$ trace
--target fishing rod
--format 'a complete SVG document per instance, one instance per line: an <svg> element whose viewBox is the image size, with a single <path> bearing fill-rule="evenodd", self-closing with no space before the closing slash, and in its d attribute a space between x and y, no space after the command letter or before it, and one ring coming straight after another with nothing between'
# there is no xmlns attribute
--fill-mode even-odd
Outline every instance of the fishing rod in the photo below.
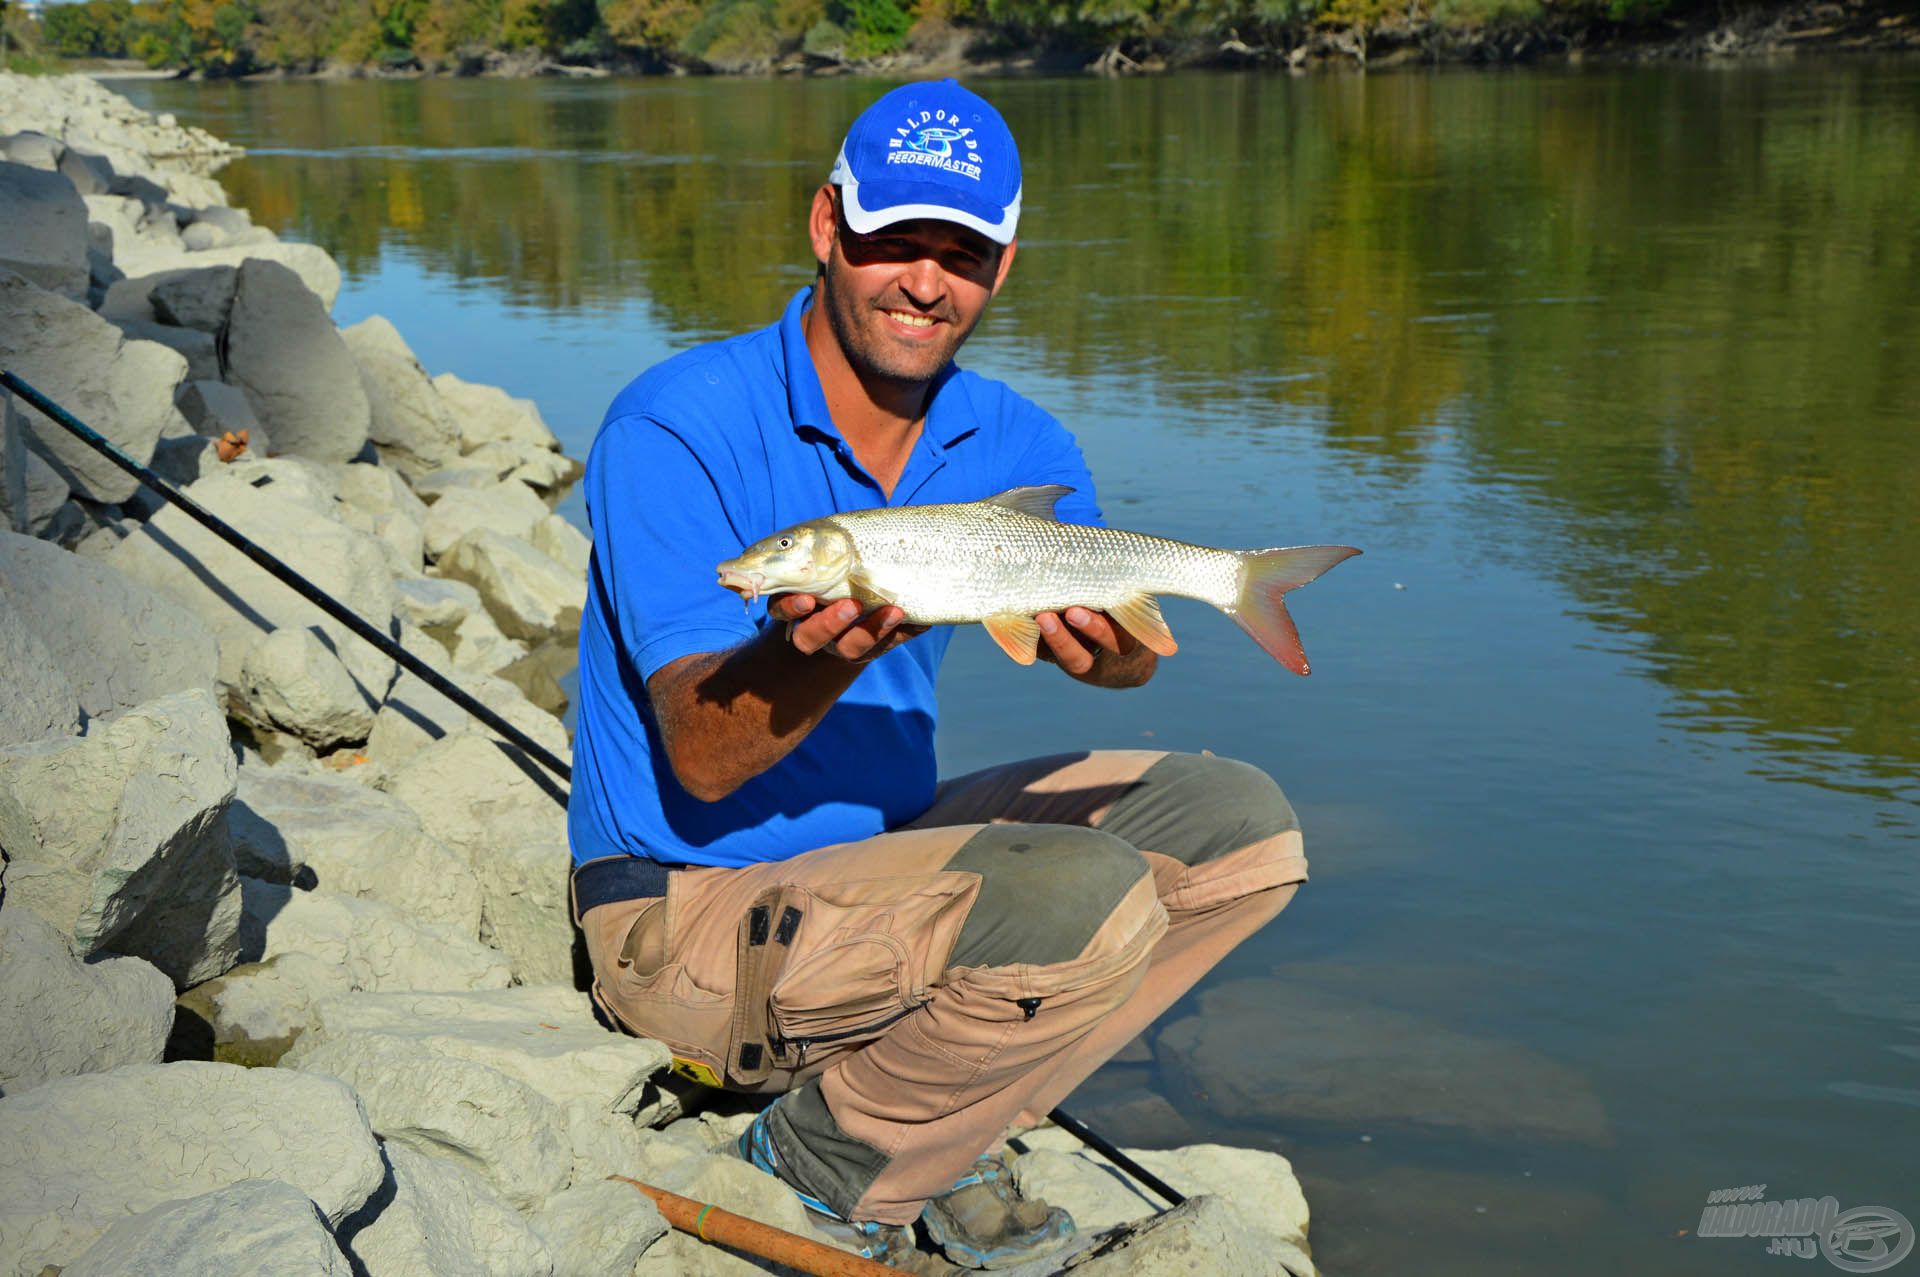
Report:
<svg viewBox="0 0 1920 1277"><path fill-rule="evenodd" d="M202 525L321 610L433 688L564 781L571 781L570 766L513 724L401 646L398 642L320 589L315 584L219 518L9 370L0 370L0 384Z"/></svg>
<svg viewBox="0 0 1920 1277"><path fill-rule="evenodd" d="M294 591L433 688L531 758L570 784L571 767L519 728L408 651L403 646L131 456L11 371L0 370L0 387L16 395L203 526ZM1048 1114L1050 1119L1176 1207L1186 1199L1103 1137L1057 1107Z"/></svg>

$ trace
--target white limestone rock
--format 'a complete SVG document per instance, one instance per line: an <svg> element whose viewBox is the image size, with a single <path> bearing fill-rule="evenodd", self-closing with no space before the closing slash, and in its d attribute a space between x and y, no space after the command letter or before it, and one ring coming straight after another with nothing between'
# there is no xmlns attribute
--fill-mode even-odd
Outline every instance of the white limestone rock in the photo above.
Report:
<svg viewBox="0 0 1920 1277"><path fill-rule="evenodd" d="M65 149L58 139L38 130L27 129L0 137L0 159L10 164L25 166L48 172L56 172Z"/></svg>
<svg viewBox="0 0 1920 1277"><path fill-rule="evenodd" d="M1084 1277L1190 1277L1195 1273L1271 1274L1275 1277L1315 1277L1316 1271L1308 1254L1300 1248L1272 1249L1267 1239L1242 1228L1242 1219L1226 1198L1210 1195L1190 1197L1183 1205L1136 1228L1121 1244L1071 1269Z"/></svg>
<svg viewBox="0 0 1920 1277"><path fill-rule="evenodd" d="M665 1045L602 1028L595 1019L589 996L562 985L529 985L474 992L353 994L328 999L321 1004L302 1050L337 1041L378 1039L423 1052L484 1065L517 1080L562 1109L579 1102L598 1115L624 1115L630 1124L648 1097L648 1080L671 1060Z"/></svg>
<svg viewBox="0 0 1920 1277"><path fill-rule="evenodd" d="M366 748L370 757L387 765L401 764L437 740L467 732L492 734L463 709L412 673L406 673L396 682L376 715ZM563 756L569 751L564 728L553 716L535 706L511 683L479 673L464 673L454 681L458 686L543 746Z"/></svg>
<svg viewBox="0 0 1920 1277"><path fill-rule="evenodd" d="M117 174L145 173L182 204L197 206L227 203L219 184L202 175L206 167L239 153L240 149L198 129L182 125L170 115L152 116L86 75L30 76L0 74L0 119L19 129L34 129L64 141L66 146L108 159Z"/></svg>
<svg viewBox="0 0 1920 1277"><path fill-rule="evenodd" d="M1254 1239L1271 1254L1309 1253L1306 1239L1310 1220L1307 1202L1289 1161L1280 1155L1257 1150L1206 1144L1167 1150L1126 1150L1137 1161L1191 1199L1213 1194L1224 1206L1237 1233ZM1084 1235L1149 1217L1165 1205L1104 1159L1059 1128L1043 1128L1020 1137L1030 1150L1012 1161L1016 1181L1027 1195L1067 1209Z"/></svg>
<svg viewBox="0 0 1920 1277"><path fill-rule="evenodd" d="M63 1272L63 1277L175 1277L180 1274L250 1273L251 1277L351 1277L352 1267L336 1243L315 1203L303 1191L277 1179L249 1179L190 1198L168 1202L114 1224Z"/></svg>
<svg viewBox="0 0 1920 1277"><path fill-rule="evenodd" d="M488 529L507 536L525 538L550 514L546 505L527 485L516 480L504 480L482 488L457 487L443 492L430 507L425 523L426 549L435 560L447 554L459 540L475 530Z"/></svg>
<svg viewBox="0 0 1920 1277"><path fill-rule="evenodd" d="M365 739L374 722L375 704L322 637L309 629L283 628L259 636L246 651L232 707L237 717L290 734L321 748Z"/></svg>
<svg viewBox="0 0 1920 1277"><path fill-rule="evenodd" d="M484 614L484 607L476 590L465 583L442 578L420 577L395 581L395 598L397 614L415 624L438 642L449 646L462 621L475 613Z"/></svg>
<svg viewBox="0 0 1920 1277"><path fill-rule="evenodd" d="M0 267L0 363L145 465L163 432L184 432L185 423L173 403L173 394L188 369L184 357L155 343L126 340L118 329L81 304L39 287ZM26 422L30 445L74 492L98 503L115 503L134 495L138 482L30 406L15 401Z"/></svg>
<svg viewBox="0 0 1920 1277"><path fill-rule="evenodd" d="M64 175L17 163L0 162L0 226L7 228L0 240L0 269L11 270L39 286L76 302L85 302L89 280L87 210L80 195Z"/></svg>
<svg viewBox="0 0 1920 1277"><path fill-rule="evenodd" d="M217 651L211 631L185 607L98 562L70 553L40 539L0 533L0 581L23 622L35 631L76 690L81 708L90 720L111 721L132 708L161 696L197 688L212 692L217 671Z"/></svg>
<svg viewBox="0 0 1920 1277"><path fill-rule="evenodd" d="M149 209L139 199L108 193L82 195L90 226L104 228L110 240L113 261L126 278L158 273L160 263L172 261L185 251L176 220L163 209ZM137 308L128 318L152 318L150 307L142 315ZM108 297L114 296L110 287Z"/></svg>
<svg viewBox="0 0 1920 1277"><path fill-rule="evenodd" d="M480 884L482 899L481 941L506 954L516 977L524 983L574 983L574 925L571 917L569 884L572 859L568 842L561 838L539 842L499 841L490 853L474 856L470 862Z"/></svg>
<svg viewBox="0 0 1920 1277"><path fill-rule="evenodd" d="M554 1257L555 1271L575 1277L628 1277L650 1246L668 1232L668 1225L650 1198L630 1185L602 1180L579 1184L553 1197L531 1218L534 1229L545 1240Z"/></svg>
<svg viewBox="0 0 1920 1277"><path fill-rule="evenodd" d="M314 1020L319 1003L352 989L351 977L343 970L309 954L291 952L261 963L244 963L183 993L176 1002L179 1015L198 1015L212 1035L214 1059L250 1067L268 1067L276 1064Z"/></svg>
<svg viewBox="0 0 1920 1277"><path fill-rule="evenodd" d="M579 477L583 470L578 463L558 452L522 442L509 442L497 440L474 449L465 456L469 462L481 462L495 469L505 477L524 483L544 493L553 493Z"/></svg>
<svg viewBox="0 0 1920 1277"><path fill-rule="evenodd" d="M574 576L584 581L588 574L592 544L590 538L560 515L550 514L535 526L530 538L533 546Z"/></svg>
<svg viewBox="0 0 1920 1277"><path fill-rule="evenodd" d="M381 458L412 479L460 457L460 433L451 413L404 339L384 317L376 316L342 330L342 336L355 361L372 413L370 436Z"/></svg>
<svg viewBox="0 0 1920 1277"><path fill-rule="evenodd" d="M168 324L116 319L115 324L129 341L150 342L174 351L186 362L186 379L214 379L220 376L220 364L214 335L194 329L174 326Z"/></svg>
<svg viewBox="0 0 1920 1277"><path fill-rule="evenodd" d="M71 939L78 954L120 953L146 958L184 987L220 974L237 960L240 901L223 814L235 788L236 769L224 719L204 689L158 697L85 737L46 740L0 750L0 844L8 851L7 905L32 909Z"/></svg>
<svg viewBox="0 0 1920 1277"><path fill-rule="evenodd" d="M496 675L528 654L527 646L505 635L488 612L483 609L463 617L451 636L449 648L455 668L483 675Z"/></svg>
<svg viewBox="0 0 1920 1277"><path fill-rule="evenodd" d="M6 672L0 683L0 742L23 743L54 737L71 737L80 730L81 712L77 691L28 622L0 578L0 669Z"/></svg>
<svg viewBox="0 0 1920 1277"><path fill-rule="evenodd" d="M0 1095L16 1095L52 1079L135 1064L159 1062L173 1021L173 984L166 976L144 960L121 956L83 965L74 955L67 938L26 907L0 907L0 1026Z"/></svg>
<svg viewBox="0 0 1920 1277"><path fill-rule="evenodd" d="M105 555L107 565L175 599L203 620L218 638L220 682L225 689L237 689L247 649L263 631L318 627L362 690L378 698L392 682L394 663L176 508L164 509ZM374 538L347 526L334 515L335 497L294 458L268 461L236 462L189 486L187 494L373 625L385 626L393 612L391 579L385 553Z"/></svg>
<svg viewBox="0 0 1920 1277"><path fill-rule="evenodd" d="M474 1170L519 1211L531 1210L565 1187L571 1164L563 1112L531 1087L487 1065L442 1054L417 1044L369 1034L321 1041L309 1033L282 1059L283 1068L331 1075L350 1085L363 1101L370 1124L387 1144L401 1143L430 1156L447 1157Z"/></svg>
<svg viewBox="0 0 1920 1277"><path fill-rule="evenodd" d="M271 452L269 436L260 423L244 393L237 388L215 380L201 379L184 382L175 396L177 405L195 433L217 439L228 433L247 432L249 452L256 459L268 456Z"/></svg>
<svg viewBox="0 0 1920 1277"><path fill-rule="evenodd" d="M251 768L242 768L228 818L237 869L248 876L279 884L298 884L341 895L379 901L462 938L478 937L481 919L481 887L465 859L429 836L412 809L393 797L341 777Z"/></svg>
<svg viewBox="0 0 1920 1277"><path fill-rule="evenodd" d="M577 634L586 600L586 582L522 539L485 528L466 533L437 563L441 576L468 582L477 588L488 611L506 634L514 638L535 641L553 635L565 637Z"/></svg>
<svg viewBox="0 0 1920 1277"><path fill-rule="evenodd" d="M367 444L371 410L359 381L357 366L318 297L294 272L276 262L256 258L245 261L239 268L223 351L224 379L243 389L280 450L321 460L348 461Z"/></svg>
<svg viewBox="0 0 1920 1277"><path fill-rule="evenodd" d="M430 506L448 491L466 488L486 488L507 477L511 471L464 460L448 465L412 480L413 491Z"/></svg>
<svg viewBox="0 0 1920 1277"><path fill-rule="evenodd" d="M413 808L429 833L465 856L478 873L482 864L512 846L562 848L566 839L564 803L556 801L557 785L531 760L515 761L508 747L472 733L457 733L423 748L381 777L380 787Z"/></svg>
<svg viewBox="0 0 1920 1277"><path fill-rule="evenodd" d="M11 471L11 449L5 446L5 436L0 433L0 526L11 531L22 524L27 534L40 535L70 496L67 485L48 463L24 444L25 434L22 429L21 474L17 481ZM16 485L19 490L21 507L17 520L14 506Z"/></svg>
<svg viewBox="0 0 1920 1277"><path fill-rule="evenodd" d="M404 1142L390 1141L382 1147L392 1185L391 1197L377 1199L341 1226L338 1236L366 1277L451 1277L483 1273L491 1277L547 1277L557 1271L564 1277L572 1277L573 1269L556 1269L548 1245L480 1175L453 1159L423 1154Z"/></svg>
<svg viewBox="0 0 1920 1277"><path fill-rule="evenodd" d="M292 1185L313 1201L330 1224L348 1217L382 1183L384 1170L365 1115L352 1091L335 1079L272 1069L249 1070L213 1062L134 1066L52 1081L0 1103L0 1246L14 1272L38 1273L45 1264L70 1265L99 1237L126 1215L251 1179L275 1179Z"/></svg>
<svg viewBox="0 0 1920 1277"><path fill-rule="evenodd" d="M542 450L559 451L559 443L532 400L513 397L498 387L466 382L451 373L442 373L434 378L434 385L448 405L459 427L463 451L470 452L490 442L501 441L523 443Z"/></svg>
<svg viewBox="0 0 1920 1277"><path fill-rule="evenodd" d="M86 152L69 146L63 150L58 163L58 171L72 182L77 192L83 196L108 192L116 178L112 166L104 157Z"/></svg>
<svg viewBox="0 0 1920 1277"><path fill-rule="evenodd" d="M503 955L473 940L411 917L383 902L319 891L308 891L242 877L244 908L240 954L248 962L268 961L288 954L308 954L335 968L349 989L380 992L407 990L457 990L506 987L512 977Z"/></svg>

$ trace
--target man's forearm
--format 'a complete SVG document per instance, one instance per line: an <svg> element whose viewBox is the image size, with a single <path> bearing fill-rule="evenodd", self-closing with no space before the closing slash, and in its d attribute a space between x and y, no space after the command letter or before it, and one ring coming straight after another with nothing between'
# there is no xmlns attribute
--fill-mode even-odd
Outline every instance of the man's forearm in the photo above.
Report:
<svg viewBox="0 0 1920 1277"><path fill-rule="evenodd" d="M717 801L780 761L815 727L860 672L861 665L819 654L807 655L796 650L776 625L731 650L684 657L659 670L647 684L670 762L683 788L702 801Z"/></svg>

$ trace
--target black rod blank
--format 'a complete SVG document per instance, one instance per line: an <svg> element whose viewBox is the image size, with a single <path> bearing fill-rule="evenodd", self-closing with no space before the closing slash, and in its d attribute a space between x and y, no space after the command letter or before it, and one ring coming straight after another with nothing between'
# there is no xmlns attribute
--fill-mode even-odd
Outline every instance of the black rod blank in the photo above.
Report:
<svg viewBox="0 0 1920 1277"><path fill-rule="evenodd" d="M348 629L425 682L504 739L562 779L570 782L570 766L513 724L439 673L387 635L146 467L10 371L0 370L0 384L181 510Z"/></svg>
<svg viewBox="0 0 1920 1277"><path fill-rule="evenodd" d="M1053 1122L1102 1155L1164 1199L1172 1206L1178 1207L1188 1199L1123 1151L1057 1106L1048 1115Z"/></svg>

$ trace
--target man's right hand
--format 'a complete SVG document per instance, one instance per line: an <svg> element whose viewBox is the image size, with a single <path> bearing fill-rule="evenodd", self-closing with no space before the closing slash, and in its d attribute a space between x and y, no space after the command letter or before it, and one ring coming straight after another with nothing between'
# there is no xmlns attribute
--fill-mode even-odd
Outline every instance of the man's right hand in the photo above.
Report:
<svg viewBox="0 0 1920 1277"><path fill-rule="evenodd" d="M784 594L770 601L767 609L774 620L788 622L788 639L796 650L805 655L824 654L854 663L864 663L925 632L930 627L905 623L905 611L894 605L884 605L863 616L860 604L853 600L822 601L807 594Z"/></svg>

